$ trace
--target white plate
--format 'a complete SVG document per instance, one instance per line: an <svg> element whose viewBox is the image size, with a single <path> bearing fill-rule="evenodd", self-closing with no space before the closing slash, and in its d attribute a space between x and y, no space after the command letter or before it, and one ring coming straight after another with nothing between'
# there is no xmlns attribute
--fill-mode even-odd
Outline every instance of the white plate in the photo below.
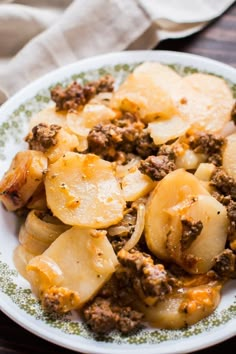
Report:
<svg viewBox="0 0 236 354"><path fill-rule="evenodd" d="M61 318L51 318L44 314L31 292L27 283L15 270L13 262L13 251L17 243L17 219L13 214L6 211L0 206L0 309L17 323L33 333L47 340L64 347L86 353L116 354L122 352L140 354L147 354L188 353L218 343L236 334L236 282L232 281L225 287L220 305L213 315L188 329L172 331L162 330L144 330L136 334L126 337L115 334L107 335L105 339L95 338L75 317L65 316ZM111 73L119 82L139 63L145 61L158 61L173 65L180 72L184 74L197 70L210 72L222 76L231 82L232 88L236 94L236 70L221 63L201 57L182 53L159 51L138 51L117 53L86 59L55 71L36 81L22 90L0 108L0 152L1 176L7 168L14 154L25 146L22 139L26 135L28 119L31 115L49 104L49 88L59 82L67 83L73 80L93 80L106 73Z"/></svg>

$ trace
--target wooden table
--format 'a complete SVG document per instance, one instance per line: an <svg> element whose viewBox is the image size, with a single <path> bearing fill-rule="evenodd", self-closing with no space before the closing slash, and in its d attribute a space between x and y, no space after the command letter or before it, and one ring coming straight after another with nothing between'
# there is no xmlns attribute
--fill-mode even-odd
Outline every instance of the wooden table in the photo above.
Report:
<svg viewBox="0 0 236 354"><path fill-rule="evenodd" d="M160 44L156 49L168 50L172 50L197 54L218 60L236 67L236 3L220 18L215 21L199 33L187 38L178 40L168 40ZM62 348L47 342L39 338L28 332L16 324L3 314L0 312L0 354L35 354L39 353L54 354L69 354L73 352ZM235 337L208 349L196 352L200 354L210 354L235 353L236 343L236 337Z"/></svg>

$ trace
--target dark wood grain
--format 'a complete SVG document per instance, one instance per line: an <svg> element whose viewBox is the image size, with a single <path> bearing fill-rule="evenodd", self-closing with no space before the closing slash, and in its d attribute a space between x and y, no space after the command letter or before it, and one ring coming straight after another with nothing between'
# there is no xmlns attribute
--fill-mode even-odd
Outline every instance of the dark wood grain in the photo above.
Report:
<svg viewBox="0 0 236 354"><path fill-rule="evenodd" d="M167 40L160 44L156 49L181 51L201 55L218 60L236 67L236 5L233 5L223 16L216 20L199 33L183 39L175 40ZM0 354L41 354L45 353L56 354L67 354L72 353L72 351L59 347L33 335L16 324L2 313L0 311ZM199 354L210 354L235 353L236 343L236 337L233 338L213 347L196 352Z"/></svg>
<svg viewBox="0 0 236 354"><path fill-rule="evenodd" d="M232 66L236 67L236 4L234 4L225 14L211 23L203 30L201 32L188 37L176 40L167 40L158 45L156 49L169 50L191 53L208 57L223 62Z"/></svg>

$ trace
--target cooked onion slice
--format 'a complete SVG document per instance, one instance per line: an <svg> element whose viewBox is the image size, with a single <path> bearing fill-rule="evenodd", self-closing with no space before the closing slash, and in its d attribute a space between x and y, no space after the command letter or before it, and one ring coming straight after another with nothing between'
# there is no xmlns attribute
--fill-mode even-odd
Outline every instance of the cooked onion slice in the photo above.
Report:
<svg viewBox="0 0 236 354"><path fill-rule="evenodd" d="M144 229L145 221L145 205L141 203L141 204L138 205L137 214L137 219L135 229L129 240L127 242L124 247L124 249L128 251L134 247L139 241L142 235Z"/></svg>
<svg viewBox="0 0 236 354"><path fill-rule="evenodd" d="M42 213L32 210L28 215L26 219L25 224L22 225L20 229L19 238L20 243L30 252L36 255L43 253L58 236L67 230L69 226L61 223L57 218L51 216L48 221L45 216L44 218Z"/></svg>

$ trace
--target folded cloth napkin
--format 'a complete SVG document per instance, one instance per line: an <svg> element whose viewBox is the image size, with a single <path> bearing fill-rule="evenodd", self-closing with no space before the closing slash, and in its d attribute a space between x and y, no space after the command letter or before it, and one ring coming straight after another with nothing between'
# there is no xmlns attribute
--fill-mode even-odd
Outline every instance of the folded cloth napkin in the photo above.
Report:
<svg viewBox="0 0 236 354"><path fill-rule="evenodd" d="M119 51L127 49L149 49L155 47L162 39L183 37L198 31L210 21L221 15L235 0L197 0L193 1L185 0L70 0L24 0L18 1L0 0L0 36L1 40L0 51L0 103L31 81L45 73L55 68L75 61L79 59L109 52Z"/></svg>

